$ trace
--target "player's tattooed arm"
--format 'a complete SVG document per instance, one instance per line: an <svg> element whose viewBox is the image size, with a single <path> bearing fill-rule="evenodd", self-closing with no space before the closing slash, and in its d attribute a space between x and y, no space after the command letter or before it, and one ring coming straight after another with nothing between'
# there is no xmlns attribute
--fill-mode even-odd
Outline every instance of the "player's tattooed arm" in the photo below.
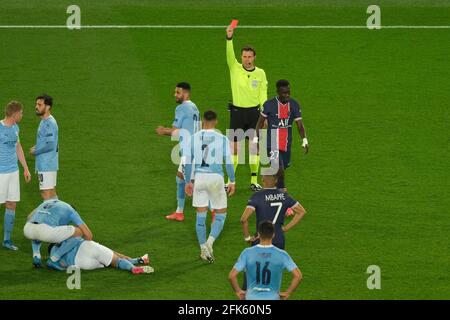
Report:
<svg viewBox="0 0 450 320"><path fill-rule="evenodd" d="M299 223L306 213L306 211L301 204L297 203L298 204L291 208L294 212L294 216L292 219L286 226L282 227L283 232L286 232Z"/></svg>
<svg viewBox="0 0 450 320"><path fill-rule="evenodd" d="M306 132L302 119L297 119L296 122L299 134L302 140L302 146L304 149L304 153L307 154L309 150L309 147L308 142L306 136Z"/></svg>

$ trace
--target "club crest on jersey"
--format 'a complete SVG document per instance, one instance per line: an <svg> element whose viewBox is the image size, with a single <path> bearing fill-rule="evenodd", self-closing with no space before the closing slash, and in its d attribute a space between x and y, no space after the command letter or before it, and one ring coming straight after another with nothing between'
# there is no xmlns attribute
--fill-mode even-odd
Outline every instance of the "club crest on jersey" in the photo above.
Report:
<svg viewBox="0 0 450 320"><path fill-rule="evenodd" d="M251 85L253 89L256 89L258 87L259 81L257 80L252 80L252 81Z"/></svg>

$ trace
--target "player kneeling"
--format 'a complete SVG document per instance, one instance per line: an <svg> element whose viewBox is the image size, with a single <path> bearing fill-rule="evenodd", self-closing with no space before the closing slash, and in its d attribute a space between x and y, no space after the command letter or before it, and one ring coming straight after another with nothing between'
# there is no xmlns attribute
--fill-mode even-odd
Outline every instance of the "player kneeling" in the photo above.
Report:
<svg viewBox="0 0 450 320"><path fill-rule="evenodd" d="M49 249L49 253L51 257L46 261L49 268L61 271L65 270L72 265L83 270L89 270L100 269L106 267L112 267L131 272L132 274L153 273L154 269L148 265L149 261L148 254L138 258L131 258L110 249L96 242L87 240L78 237L68 239L59 244L50 244ZM144 266L135 266L141 264Z"/></svg>
<svg viewBox="0 0 450 320"><path fill-rule="evenodd" d="M91 231L82 219L77 211L69 204L57 199L51 199L45 201L40 205L30 214L24 227L24 234L26 238L32 240L33 260L33 264L36 268L41 266L41 257L40 250L41 242L56 243L60 243L69 238L74 237L82 237L88 240L92 240L93 236Z"/></svg>

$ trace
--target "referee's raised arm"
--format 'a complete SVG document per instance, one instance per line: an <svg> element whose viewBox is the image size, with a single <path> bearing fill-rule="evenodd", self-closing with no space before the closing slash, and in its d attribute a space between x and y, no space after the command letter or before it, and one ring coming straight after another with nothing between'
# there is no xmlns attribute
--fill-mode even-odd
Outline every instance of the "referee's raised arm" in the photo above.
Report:
<svg viewBox="0 0 450 320"><path fill-rule="evenodd" d="M236 64L239 64L235 56L233 43L232 39L234 30L235 29L230 26L228 26L226 32L226 51L227 63L230 69Z"/></svg>

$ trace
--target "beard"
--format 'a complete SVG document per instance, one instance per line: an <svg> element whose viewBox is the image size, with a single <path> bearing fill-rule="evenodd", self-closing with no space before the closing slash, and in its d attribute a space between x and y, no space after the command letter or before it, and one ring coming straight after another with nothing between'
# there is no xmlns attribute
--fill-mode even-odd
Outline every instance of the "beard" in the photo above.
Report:
<svg viewBox="0 0 450 320"><path fill-rule="evenodd" d="M35 114L38 116L41 116L45 114L45 112L40 112L39 110L35 110Z"/></svg>

